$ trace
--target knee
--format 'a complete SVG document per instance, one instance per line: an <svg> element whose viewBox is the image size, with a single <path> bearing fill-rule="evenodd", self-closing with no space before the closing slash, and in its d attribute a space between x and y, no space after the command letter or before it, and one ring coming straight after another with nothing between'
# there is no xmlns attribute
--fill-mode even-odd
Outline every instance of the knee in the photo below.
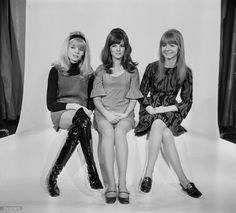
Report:
<svg viewBox="0 0 236 213"><path fill-rule="evenodd" d="M173 135L170 129L169 128L165 128L163 131L162 135L165 142L171 141L170 140L173 136Z"/></svg>
<svg viewBox="0 0 236 213"><path fill-rule="evenodd" d="M126 135L126 133L123 129L119 128L116 128L115 131L115 137L122 137Z"/></svg>
<svg viewBox="0 0 236 213"><path fill-rule="evenodd" d="M151 128L155 130L153 131L160 129L160 130L165 128L166 126L164 122L162 120L158 119L154 121Z"/></svg>
<svg viewBox="0 0 236 213"><path fill-rule="evenodd" d="M114 137L114 130L111 128L105 128L99 133L101 134L101 138L105 137L112 138Z"/></svg>

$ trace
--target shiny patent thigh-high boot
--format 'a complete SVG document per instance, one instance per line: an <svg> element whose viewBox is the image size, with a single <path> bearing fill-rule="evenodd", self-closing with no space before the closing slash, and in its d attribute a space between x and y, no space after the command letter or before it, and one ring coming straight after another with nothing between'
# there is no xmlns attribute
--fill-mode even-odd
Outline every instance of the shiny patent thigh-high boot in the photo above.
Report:
<svg viewBox="0 0 236 213"><path fill-rule="evenodd" d="M74 121L76 126L77 124L80 130L80 134L78 136L81 146L85 159L87 166L88 175L89 181L91 188L96 189L102 189L103 187L98 175L94 159L92 147L92 140L91 127L91 123L90 119L85 112L81 109L79 109L74 117Z"/></svg>
<svg viewBox="0 0 236 213"><path fill-rule="evenodd" d="M76 125L71 124L73 125L69 128L68 135L66 141L61 150L57 158L53 167L52 168L48 177L47 184L49 194L53 197L58 196L59 196L60 192L59 188L57 184L57 178L60 173L64 167L74 151L78 143L78 138L79 130Z"/></svg>

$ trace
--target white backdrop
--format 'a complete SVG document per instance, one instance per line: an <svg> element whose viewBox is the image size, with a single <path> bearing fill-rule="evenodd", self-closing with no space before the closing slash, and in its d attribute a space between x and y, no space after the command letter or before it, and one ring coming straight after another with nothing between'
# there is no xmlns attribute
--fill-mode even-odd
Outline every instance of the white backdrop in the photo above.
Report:
<svg viewBox="0 0 236 213"><path fill-rule="evenodd" d="M111 29L118 27L123 28L128 34L133 51L132 58L139 63L138 67L141 77L147 64L158 59L158 46L160 38L163 32L171 28L175 28L181 31L185 39L186 58L187 64L192 68L194 77L194 103L189 115L184 122L184 126L191 132L214 138L218 138L217 115L217 98L219 63L220 31L220 0L108 0L27 0L26 7L26 33L24 94L21 117L17 132L27 131L44 128L51 128L51 123L49 113L46 108L46 97L47 79L50 68L50 64L57 58L61 45L68 33L75 30L79 30L85 33L89 41L92 55L92 65L95 70L100 63L100 53L106 38Z"/></svg>

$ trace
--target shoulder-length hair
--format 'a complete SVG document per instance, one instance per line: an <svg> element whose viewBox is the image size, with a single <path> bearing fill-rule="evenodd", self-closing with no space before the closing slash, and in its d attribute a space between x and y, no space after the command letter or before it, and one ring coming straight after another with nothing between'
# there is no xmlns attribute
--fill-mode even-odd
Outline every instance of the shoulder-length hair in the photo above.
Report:
<svg viewBox="0 0 236 213"><path fill-rule="evenodd" d="M77 41L78 45L83 49L84 49L84 54L79 63L78 64L78 68L80 69L80 73L83 77L87 77L91 75L93 71L90 64L90 50L88 41L83 33L79 31L74 31L69 34L69 36L67 36L62 45L61 50L59 54L58 60L52 64L57 68L57 69L66 75L67 75L67 71L71 68L71 63L68 57L68 51L69 45L73 42Z"/></svg>
<svg viewBox="0 0 236 213"><path fill-rule="evenodd" d="M123 40L125 49L124 56L122 57L121 64L125 70L131 73L136 69L137 63L132 61L131 55L132 49L130 45L128 37L124 30L123 30L119 28L114 28L116 29L111 30L106 39L105 45L101 53L101 59L105 69L107 73L111 74L112 72L113 71L109 68L113 67L113 63L112 56L110 50L111 45L116 44L120 44Z"/></svg>
<svg viewBox="0 0 236 213"><path fill-rule="evenodd" d="M163 34L160 41L159 50L159 56L160 56L158 69L159 75L159 81L163 78L165 74L164 71L164 67L165 59L162 53L161 48L163 45L170 44L174 44L178 46L178 52L176 64L177 68L177 74L179 83L183 82L183 79L184 81L186 75L186 71L185 54L183 37L181 33L177 30L175 29L170 29Z"/></svg>

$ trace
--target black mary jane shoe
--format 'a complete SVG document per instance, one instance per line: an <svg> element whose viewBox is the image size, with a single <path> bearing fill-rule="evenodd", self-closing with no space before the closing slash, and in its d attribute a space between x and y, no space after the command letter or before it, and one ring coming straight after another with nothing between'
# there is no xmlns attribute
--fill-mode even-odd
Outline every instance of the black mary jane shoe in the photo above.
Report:
<svg viewBox="0 0 236 213"><path fill-rule="evenodd" d="M111 197L106 195L109 193L115 193L116 195L116 191L106 191L105 194L105 201L107 204L111 204L115 203L117 196L115 195L116 196L111 196Z"/></svg>
<svg viewBox="0 0 236 213"><path fill-rule="evenodd" d="M125 191L119 191L118 194L118 199L121 204L129 204L129 192ZM128 197L122 197L119 195L123 193L126 194L128 194Z"/></svg>
<svg viewBox="0 0 236 213"><path fill-rule="evenodd" d="M152 179L149 177L144 177L141 184L140 189L142 192L146 193L150 192L152 185Z"/></svg>
<svg viewBox="0 0 236 213"><path fill-rule="evenodd" d="M202 196L202 193L198 190L194 184L195 183L190 182L185 189L181 183L180 186L182 187L183 191L184 191L190 196L196 198L200 198L198 197Z"/></svg>

